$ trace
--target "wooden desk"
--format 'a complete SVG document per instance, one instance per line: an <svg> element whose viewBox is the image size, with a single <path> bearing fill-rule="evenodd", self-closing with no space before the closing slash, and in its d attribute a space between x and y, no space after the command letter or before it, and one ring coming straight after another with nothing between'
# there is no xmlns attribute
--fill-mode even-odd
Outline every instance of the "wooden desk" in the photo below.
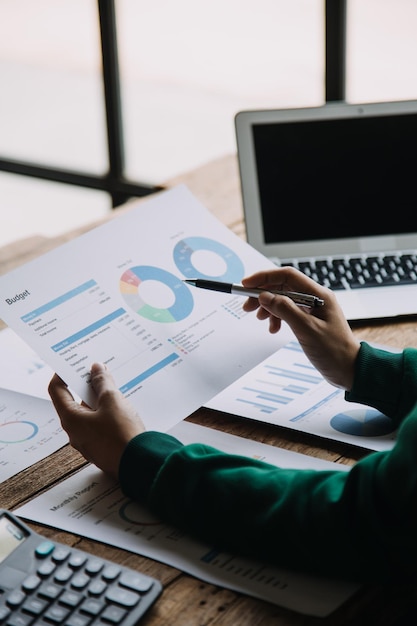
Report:
<svg viewBox="0 0 417 626"><path fill-rule="evenodd" d="M139 556L64 532L31 524L44 535L142 570L160 579L164 586L164 593L142 622L144 626L265 626L361 625L397 626L415 623L411 616L400 622L400 618L417 607L417 586L383 588L378 586L364 588L353 598L328 618L322 619L304 616L258 600L202 582L171 567ZM363 451L341 443L321 440L315 437L264 424L251 422L201 409L187 419L266 443L309 454L329 460L350 464L364 456ZM168 182L167 186L185 183L198 199L236 233L244 238L244 228L236 158L231 155ZM3 483L1 487L0 507L13 509L86 464L81 456L67 445L59 451ZM4 273L53 248L98 224L96 223L55 238L37 236L13 243L0 249L0 274ZM362 338L399 348L410 346L417 347L417 324L414 319L399 322L359 326L353 330ZM130 209L128 204L107 218L112 220L117 214Z"/></svg>

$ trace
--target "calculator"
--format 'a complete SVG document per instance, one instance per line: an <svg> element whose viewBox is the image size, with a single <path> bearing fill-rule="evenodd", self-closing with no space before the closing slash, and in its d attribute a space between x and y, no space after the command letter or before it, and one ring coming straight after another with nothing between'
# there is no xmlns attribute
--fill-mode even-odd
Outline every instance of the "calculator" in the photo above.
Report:
<svg viewBox="0 0 417 626"><path fill-rule="evenodd" d="M0 509L0 625L8 626L135 626L161 593L162 587L160 581L131 568L117 564L89 553L43 537L28 527L10 511Z"/></svg>

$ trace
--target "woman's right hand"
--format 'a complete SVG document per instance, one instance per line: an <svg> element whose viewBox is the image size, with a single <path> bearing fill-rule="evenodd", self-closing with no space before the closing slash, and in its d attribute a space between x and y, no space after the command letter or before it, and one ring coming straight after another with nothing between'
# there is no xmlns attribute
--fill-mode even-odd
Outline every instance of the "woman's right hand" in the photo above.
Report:
<svg viewBox="0 0 417 626"><path fill-rule="evenodd" d="M360 343L353 334L334 293L330 290L320 285L293 267L282 267L256 273L243 279L242 284L248 288L260 288L266 290L257 298L249 298L243 305L244 310L248 312L256 310L258 319L269 320L269 331L274 334L280 330L282 320L289 325L310 361L331 384L349 391L353 383L355 363L360 347ZM286 296L271 294L273 290L282 291L295 291L315 295L324 300L324 306L310 307L299 306Z"/></svg>

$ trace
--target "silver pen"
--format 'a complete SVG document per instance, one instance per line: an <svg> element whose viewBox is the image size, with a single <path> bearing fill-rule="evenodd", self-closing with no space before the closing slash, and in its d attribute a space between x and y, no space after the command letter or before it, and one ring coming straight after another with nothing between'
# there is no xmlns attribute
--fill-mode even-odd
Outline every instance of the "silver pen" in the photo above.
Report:
<svg viewBox="0 0 417 626"><path fill-rule="evenodd" d="M240 295L248 297L253 297L257 298L259 294L269 290L256 288L247 288L241 285L211 280L199 279L186 279L182 281L195 287L236 295ZM309 307L316 307L324 305L324 301L316 296L310 294L306 294L298 292L284 291L271 291L273 294L286 296L293 300L296 304Z"/></svg>

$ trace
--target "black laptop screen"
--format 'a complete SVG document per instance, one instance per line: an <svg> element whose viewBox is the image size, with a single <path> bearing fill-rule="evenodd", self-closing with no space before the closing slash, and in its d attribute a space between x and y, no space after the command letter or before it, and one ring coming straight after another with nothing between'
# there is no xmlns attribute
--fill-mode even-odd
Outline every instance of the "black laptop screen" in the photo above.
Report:
<svg viewBox="0 0 417 626"><path fill-rule="evenodd" d="M415 232L417 228L416 206L417 156L417 113L391 116L359 117L343 119L258 124L253 127L253 133L265 243L353 237L366 236Z"/></svg>

